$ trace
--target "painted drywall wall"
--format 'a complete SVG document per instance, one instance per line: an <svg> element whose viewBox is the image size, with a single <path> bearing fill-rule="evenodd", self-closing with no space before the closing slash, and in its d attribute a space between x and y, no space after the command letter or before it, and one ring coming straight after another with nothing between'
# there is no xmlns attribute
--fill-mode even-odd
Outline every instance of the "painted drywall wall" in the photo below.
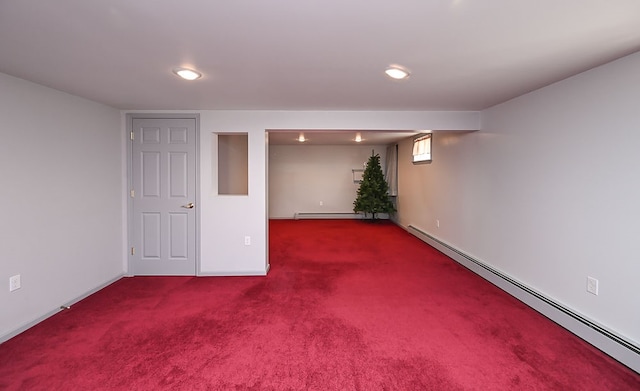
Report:
<svg viewBox="0 0 640 391"><path fill-rule="evenodd" d="M359 183L354 183L353 169L363 170L372 152L380 156L381 165L384 171L386 146L350 145L271 145L269 149L269 217L279 219L285 218L292 219L297 212L310 213L353 213L353 203L356 198Z"/></svg>
<svg viewBox="0 0 640 391"><path fill-rule="evenodd" d="M402 226L413 225L465 252L637 344L640 340L640 297L637 291L637 279L640 274L640 242L637 238L640 192L638 149L640 142L638 107L640 100L640 54L635 54L570 78L489 109L482 113L482 131L465 134L435 134L432 165L410 165L411 144L407 141L400 145L398 220ZM587 275L599 279L599 296L587 292Z"/></svg>
<svg viewBox="0 0 640 391"><path fill-rule="evenodd" d="M3 216L0 220L0 309L0 340L4 340L23 327L56 311L59 307L123 275L122 251L121 156L120 114L118 110L0 73L0 130L2 134L0 145L0 206ZM9 276L21 275L21 289L9 293Z"/></svg>
<svg viewBox="0 0 640 391"><path fill-rule="evenodd" d="M268 225L268 141L265 131L272 130L310 129L339 130L421 130L425 129L478 130L480 125L480 112L357 112L341 111L333 112L311 111L224 111L207 110L188 112L200 114L200 201L196 212L200 214L200 253L198 275L264 275L269 268L267 251ZM249 160L248 164L249 190L246 196L219 195L217 187L217 133L248 133ZM125 118L127 113L174 113L178 111L122 111L122 130L123 140L126 133ZM245 245L246 236L250 236L250 245ZM126 166L126 154L121 157ZM125 233L127 228L125 223L122 228Z"/></svg>

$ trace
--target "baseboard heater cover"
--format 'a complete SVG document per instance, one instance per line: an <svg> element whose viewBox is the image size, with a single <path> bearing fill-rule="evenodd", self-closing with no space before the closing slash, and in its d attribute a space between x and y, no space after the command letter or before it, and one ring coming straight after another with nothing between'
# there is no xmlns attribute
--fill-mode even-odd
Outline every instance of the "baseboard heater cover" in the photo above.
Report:
<svg viewBox="0 0 640 391"><path fill-rule="evenodd" d="M363 215L358 213L342 212L296 212L294 215L294 219L298 220L299 219L362 219Z"/></svg>
<svg viewBox="0 0 640 391"><path fill-rule="evenodd" d="M460 250L412 225L408 225L407 231L456 261L462 265L505 291L550 319L611 356L640 374L640 346L614 333L582 315L551 299L509 276L476 259ZM567 316L574 324L567 322Z"/></svg>

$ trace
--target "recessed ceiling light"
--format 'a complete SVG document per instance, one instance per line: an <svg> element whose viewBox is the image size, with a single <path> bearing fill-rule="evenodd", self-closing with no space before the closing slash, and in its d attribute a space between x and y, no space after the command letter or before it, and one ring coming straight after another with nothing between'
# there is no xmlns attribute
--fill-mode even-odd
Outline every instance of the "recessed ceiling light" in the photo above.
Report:
<svg viewBox="0 0 640 391"><path fill-rule="evenodd" d="M298 140L298 142L302 143L306 141L305 137L303 133L300 133L300 134L297 140Z"/></svg>
<svg viewBox="0 0 640 391"><path fill-rule="evenodd" d="M385 71L386 74L390 77L397 80L400 80L408 78L410 76L410 72L405 68L401 66L397 65L390 65Z"/></svg>
<svg viewBox="0 0 640 391"><path fill-rule="evenodd" d="M354 141L359 143L362 142L362 138L360 133L357 133L355 138Z"/></svg>
<svg viewBox="0 0 640 391"><path fill-rule="evenodd" d="M192 69L180 67L178 68L173 69L173 73L182 78L186 80L194 80L198 79L202 77L202 74Z"/></svg>

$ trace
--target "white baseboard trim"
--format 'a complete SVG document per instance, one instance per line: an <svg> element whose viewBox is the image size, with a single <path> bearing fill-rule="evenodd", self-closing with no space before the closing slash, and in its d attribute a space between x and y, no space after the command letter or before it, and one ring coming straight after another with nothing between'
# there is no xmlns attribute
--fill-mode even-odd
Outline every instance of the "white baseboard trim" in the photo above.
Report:
<svg viewBox="0 0 640 391"><path fill-rule="evenodd" d="M206 272L202 272L197 275L197 277L222 277L245 276L266 276L270 268L270 265L268 265L265 270L254 271L248 270L250 271L228 271Z"/></svg>
<svg viewBox="0 0 640 391"><path fill-rule="evenodd" d="M18 335L48 318L63 310L59 307L33 320L6 334L0 336L0 344ZM121 274L116 277L84 293L70 301L65 303L62 303L61 306L71 307L71 306L87 297L108 286L119 280L126 275Z"/></svg>
<svg viewBox="0 0 640 391"><path fill-rule="evenodd" d="M511 295L564 328L630 368L636 372L640 373L640 346L622 336L617 334L592 320L540 293L511 277L472 257L451 245L413 226L402 227L413 235L417 237L460 264Z"/></svg>

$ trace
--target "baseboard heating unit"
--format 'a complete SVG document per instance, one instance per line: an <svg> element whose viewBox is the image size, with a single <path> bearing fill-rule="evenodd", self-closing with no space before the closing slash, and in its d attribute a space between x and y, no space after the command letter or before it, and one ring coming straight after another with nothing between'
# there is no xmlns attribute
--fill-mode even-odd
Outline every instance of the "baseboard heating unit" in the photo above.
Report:
<svg viewBox="0 0 640 391"><path fill-rule="evenodd" d="M296 212L294 215L294 219L298 220L299 219L362 219L363 215L359 213L341 212Z"/></svg>
<svg viewBox="0 0 640 391"><path fill-rule="evenodd" d="M371 214L366 215L366 217L363 213L343 212L294 212L294 219L298 220L299 219L371 219ZM379 219L390 219L389 215L385 213L381 213L376 216Z"/></svg>
<svg viewBox="0 0 640 391"><path fill-rule="evenodd" d="M618 335L580 314L540 293L494 268L412 225L408 225L407 231L454 260L463 266L482 277L571 332L640 374L640 346Z"/></svg>

